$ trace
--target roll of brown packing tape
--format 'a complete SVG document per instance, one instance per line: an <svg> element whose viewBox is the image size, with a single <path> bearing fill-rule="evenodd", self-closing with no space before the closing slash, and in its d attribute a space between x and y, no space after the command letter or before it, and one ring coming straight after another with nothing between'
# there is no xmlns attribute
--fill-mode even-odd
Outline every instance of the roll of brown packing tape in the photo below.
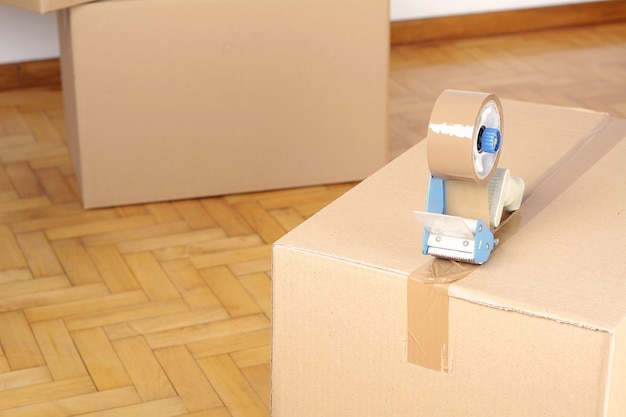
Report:
<svg viewBox="0 0 626 417"><path fill-rule="evenodd" d="M494 128L502 132L503 124L501 103L497 97L491 94L453 90L445 90L439 97L434 105L429 123L427 135L427 157L430 170L433 176L444 179L467 181L479 184L486 184L494 173L499 157L501 149L500 143L497 153L481 152L480 137L485 128Z"/></svg>

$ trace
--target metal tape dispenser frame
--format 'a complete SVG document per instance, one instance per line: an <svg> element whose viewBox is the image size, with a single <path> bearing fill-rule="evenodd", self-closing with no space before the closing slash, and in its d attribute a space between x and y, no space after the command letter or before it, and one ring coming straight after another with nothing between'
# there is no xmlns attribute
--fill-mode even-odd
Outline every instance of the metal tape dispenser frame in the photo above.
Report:
<svg viewBox="0 0 626 417"><path fill-rule="evenodd" d="M512 212L520 207L524 191L524 183L522 178L511 176L508 169L497 167L503 143L503 122L501 101L493 94L454 90L445 90L434 104L429 123L427 137L427 158L431 174L425 211L413 211L424 227L422 250L424 254L470 263L479 264L486 262L498 241L494 238L493 231L499 226L504 211Z"/></svg>

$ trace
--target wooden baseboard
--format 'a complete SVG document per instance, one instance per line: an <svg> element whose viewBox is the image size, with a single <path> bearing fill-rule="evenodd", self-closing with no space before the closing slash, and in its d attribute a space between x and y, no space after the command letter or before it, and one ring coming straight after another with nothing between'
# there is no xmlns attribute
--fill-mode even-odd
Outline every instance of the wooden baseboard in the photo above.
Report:
<svg viewBox="0 0 626 417"><path fill-rule="evenodd" d="M607 0L594 2L518 10L432 18L393 22L391 24L391 46L406 44L425 43L484 36L502 35L541 30L626 21L626 0Z"/></svg>
<svg viewBox="0 0 626 417"><path fill-rule="evenodd" d="M41 86L55 86L61 84L60 67L60 63L59 58L0 65L0 91L4 91Z"/></svg>

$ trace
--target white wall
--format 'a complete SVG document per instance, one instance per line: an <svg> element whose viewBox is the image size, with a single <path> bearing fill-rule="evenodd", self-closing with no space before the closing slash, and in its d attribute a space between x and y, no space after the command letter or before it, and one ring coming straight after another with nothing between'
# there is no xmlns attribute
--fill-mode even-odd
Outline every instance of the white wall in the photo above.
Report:
<svg viewBox="0 0 626 417"><path fill-rule="evenodd" d="M431 0L427 1L423 0L390 0L391 21L458 15L486 12L532 8L547 6L553 6L566 4L581 3L599 0L492 0Z"/></svg>
<svg viewBox="0 0 626 417"><path fill-rule="evenodd" d="M43 15L7 6L0 5L0 64L30 61L51 58L59 56L58 36L56 26L56 13Z"/></svg>
<svg viewBox="0 0 626 417"><path fill-rule="evenodd" d="M55 13L40 15L36 13L0 5L0 64L20 62L59 57L58 38L56 28L56 17ZM449 0L390 0L391 21L396 21L494 11L518 9L574 3L600 0L506 0Z"/></svg>

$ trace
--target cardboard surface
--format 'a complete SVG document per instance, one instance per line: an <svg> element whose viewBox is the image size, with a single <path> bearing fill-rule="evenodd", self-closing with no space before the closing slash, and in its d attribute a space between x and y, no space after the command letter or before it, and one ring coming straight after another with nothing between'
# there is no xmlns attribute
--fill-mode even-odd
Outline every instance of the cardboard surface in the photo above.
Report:
<svg viewBox="0 0 626 417"><path fill-rule="evenodd" d="M91 3L59 12L63 80L69 144L86 208L361 180L387 162L387 131L388 1L382 0L321 2L312 0L294 2L241 0L220 2L209 0L111 0ZM115 20L115 31L101 29Z"/></svg>
<svg viewBox="0 0 626 417"><path fill-rule="evenodd" d="M11 6L41 13L45 13L68 8L73 6L90 2L95 0L0 0L0 4Z"/></svg>
<svg viewBox="0 0 626 417"><path fill-rule="evenodd" d="M499 164L527 181L527 198L503 242L485 265L471 268L464 278L448 286L447 368L436 371L407 361L407 279L415 271L428 266L434 259L421 254L422 229L411 210L425 207L428 175L424 142L415 146L276 243L273 254L272 416L277 417L296 416L500 416L561 415L586 417L617 416L625 414L626 282L623 278L626 222L626 184L623 180L626 155L626 122L592 111L544 106L503 100L505 125L504 148Z"/></svg>

